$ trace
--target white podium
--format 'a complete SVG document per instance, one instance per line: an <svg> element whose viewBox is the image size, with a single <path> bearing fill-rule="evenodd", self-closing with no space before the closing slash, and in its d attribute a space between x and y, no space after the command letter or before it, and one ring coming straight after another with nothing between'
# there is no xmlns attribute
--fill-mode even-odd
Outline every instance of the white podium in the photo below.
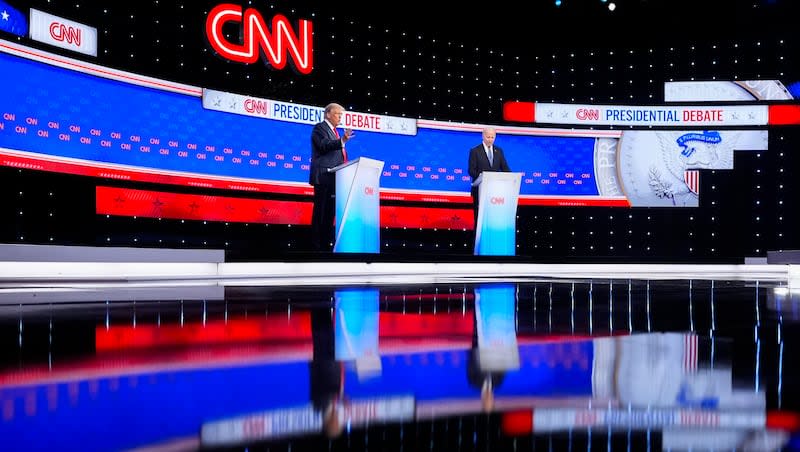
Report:
<svg viewBox="0 0 800 452"><path fill-rule="evenodd" d="M516 172L483 172L473 183L479 187L479 205L477 218L474 253L476 255L495 255L512 256L516 254L516 214L522 173Z"/></svg>
<svg viewBox="0 0 800 452"><path fill-rule="evenodd" d="M379 232L380 221L379 198L379 180L385 162L361 157L331 169L336 175L336 203L335 207L336 215L336 231L335 242L333 251L343 253L379 253L380 249Z"/></svg>

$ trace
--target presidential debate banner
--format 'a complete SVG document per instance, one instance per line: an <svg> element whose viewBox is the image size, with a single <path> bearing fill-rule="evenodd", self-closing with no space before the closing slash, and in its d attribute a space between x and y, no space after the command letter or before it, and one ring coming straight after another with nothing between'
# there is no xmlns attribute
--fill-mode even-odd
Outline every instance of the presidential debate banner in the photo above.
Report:
<svg viewBox="0 0 800 452"><path fill-rule="evenodd" d="M764 105L695 106L628 106L537 103L535 107L535 122L540 123L567 125L643 126L690 127L761 126L768 124L768 106Z"/></svg>
<svg viewBox="0 0 800 452"><path fill-rule="evenodd" d="M207 109L273 120L313 125L324 120L324 107L304 105L237 94L208 89L203 89L203 107ZM340 127L382 133L390 133L402 135L416 135L417 131L416 119L405 118L350 111L346 111L343 115Z"/></svg>

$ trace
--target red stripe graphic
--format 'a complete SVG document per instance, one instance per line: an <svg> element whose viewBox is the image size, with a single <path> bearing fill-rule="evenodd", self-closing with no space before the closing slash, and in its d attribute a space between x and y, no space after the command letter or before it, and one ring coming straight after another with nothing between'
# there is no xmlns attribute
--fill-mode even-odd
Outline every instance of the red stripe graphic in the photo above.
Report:
<svg viewBox="0 0 800 452"><path fill-rule="evenodd" d="M410 228L435 229L463 229L468 230L474 228L472 209L435 208L419 207L381 206L380 211L380 222L382 227L399 228L403 227Z"/></svg>
<svg viewBox="0 0 800 452"><path fill-rule="evenodd" d="M96 214L108 215L215 221L279 224L310 225L312 203L307 201L284 201L187 194L98 186L96 190ZM473 229L472 209L420 207L380 206L381 227L398 228L446 229Z"/></svg>
<svg viewBox="0 0 800 452"><path fill-rule="evenodd" d="M684 360L683 367L685 372L696 372L698 365L698 337L693 334L684 335Z"/></svg>
<svg viewBox="0 0 800 452"><path fill-rule="evenodd" d="M507 121L524 122L535 122L535 102L530 102L508 101L503 104L503 119Z"/></svg>
<svg viewBox="0 0 800 452"><path fill-rule="evenodd" d="M312 333L309 313L301 311L290 316L270 316L258 319L244 318L175 324L158 325L154 324L99 326L95 328L96 349L100 351L174 347L179 346L217 345L256 342L267 342L284 344L299 343L310 344ZM466 312L407 314L392 312L381 312L379 318L379 336L383 342L401 338L428 339L432 337L448 337L461 344L470 339L473 332L473 320L471 311Z"/></svg>
<svg viewBox="0 0 800 452"><path fill-rule="evenodd" d="M529 195L521 195L518 204L523 205L551 206L574 207L584 207L588 206L603 207L631 207L630 202L625 198L580 197L556 197Z"/></svg>
<svg viewBox="0 0 800 452"><path fill-rule="evenodd" d="M768 125L793 125L800 124L800 105L770 105L768 112Z"/></svg>
<svg viewBox="0 0 800 452"><path fill-rule="evenodd" d="M218 221L257 223L310 225L312 204L308 202L266 200L160 192L97 186L96 191L96 214L161 218Z"/></svg>
<svg viewBox="0 0 800 452"><path fill-rule="evenodd" d="M262 341L305 341L311 337L311 327L309 312L299 312L290 317L282 316L272 316L262 319L231 319L223 321L193 322L180 325L117 325L109 327L97 326L95 332L95 342L97 351L210 344L225 344Z"/></svg>
<svg viewBox="0 0 800 452"><path fill-rule="evenodd" d="M691 192L695 194L699 194L699 170L685 170L684 173L684 182Z"/></svg>

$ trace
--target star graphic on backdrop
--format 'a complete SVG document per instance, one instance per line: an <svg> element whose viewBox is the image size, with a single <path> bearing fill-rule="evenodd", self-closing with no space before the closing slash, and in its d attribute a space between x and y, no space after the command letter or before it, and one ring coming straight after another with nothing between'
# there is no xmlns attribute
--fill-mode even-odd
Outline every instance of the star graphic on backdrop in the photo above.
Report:
<svg viewBox="0 0 800 452"><path fill-rule="evenodd" d="M114 199L115 203L120 204L124 203L126 200L123 196L119 195Z"/></svg>
<svg viewBox="0 0 800 452"><path fill-rule="evenodd" d="M221 97L217 97L212 101L213 105L213 106L220 107L221 107L222 100Z"/></svg>
<svg viewBox="0 0 800 452"><path fill-rule="evenodd" d="M260 209L259 207L259 212L261 215L261 216L265 218L268 217L270 211L271 210L265 207L261 207Z"/></svg>
<svg viewBox="0 0 800 452"><path fill-rule="evenodd" d="M231 204L226 204L225 209L225 210L229 212L233 212L235 209L235 207Z"/></svg>
<svg viewBox="0 0 800 452"><path fill-rule="evenodd" d="M232 100L229 106L229 109L234 110L237 108L237 102L234 100Z"/></svg>
<svg viewBox="0 0 800 452"><path fill-rule="evenodd" d="M8 21L10 16L8 12L5 9L0 15L2 15L2 19L6 21Z"/></svg>
<svg viewBox="0 0 800 452"><path fill-rule="evenodd" d="M195 210L199 209L200 205L199 206L196 202L191 202L193 203L189 204L189 207L192 212L197 211Z"/></svg>
<svg viewBox="0 0 800 452"><path fill-rule="evenodd" d="M155 209L159 210L163 207L164 203L160 201L161 200L157 198L153 201L153 205Z"/></svg>

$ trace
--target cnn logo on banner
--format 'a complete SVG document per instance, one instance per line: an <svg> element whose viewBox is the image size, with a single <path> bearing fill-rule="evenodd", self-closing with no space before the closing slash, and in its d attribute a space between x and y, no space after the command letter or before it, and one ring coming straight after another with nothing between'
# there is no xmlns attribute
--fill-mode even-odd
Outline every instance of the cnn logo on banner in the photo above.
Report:
<svg viewBox="0 0 800 452"><path fill-rule="evenodd" d="M92 27L31 8L30 13L30 39L54 46L97 57L97 29Z"/></svg>
<svg viewBox="0 0 800 452"><path fill-rule="evenodd" d="M599 109L594 109L580 108L576 110L576 118L579 120L599 120L600 116Z"/></svg>
<svg viewBox="0 0 800 452"><path fill-rule="evenodd" d="M206 36L211 46L217 54L226 59L247 64L251 64L260 59L262 52L267 63L276 69L283 69L288 59L291 58L297 71L303 74L309 74L312 69L313 59L312 36L312 22L303 19L299 21L299 34L294 30L286 17L280 14L275 15L272 19L271 31L261 14L255 8L248 8L243 11L241 6L225 3L212 8L206 20ZM233 43L227 40L222 28L229 23L235 24L241 27L242 43Z"/></svg>

